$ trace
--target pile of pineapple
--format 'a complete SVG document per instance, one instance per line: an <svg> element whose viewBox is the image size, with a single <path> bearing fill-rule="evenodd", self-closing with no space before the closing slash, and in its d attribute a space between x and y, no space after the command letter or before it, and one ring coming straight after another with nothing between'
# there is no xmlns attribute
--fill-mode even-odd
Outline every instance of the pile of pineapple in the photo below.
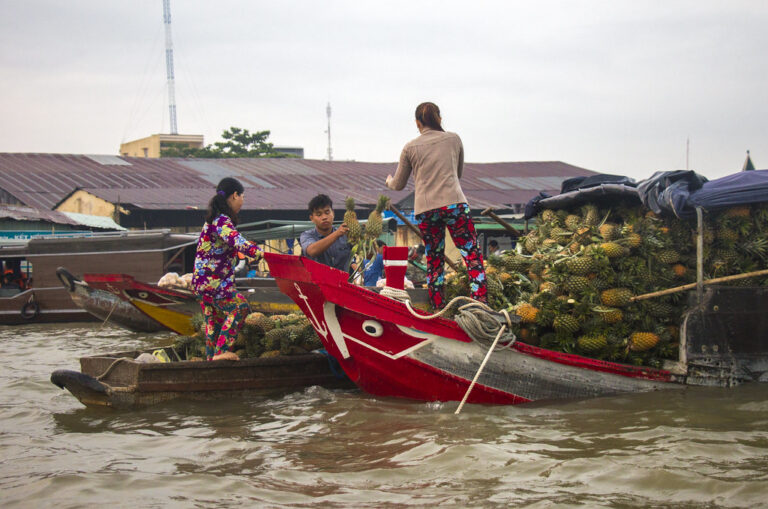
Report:
<svg viewBox="0 0 768 509"><path fill-rule="evenodd" d="M514 332L521 341L546 348L595 358L658 367L664 359L677 359L680 320L687 303L685 292L633 302L633 297L694 282L696 271L696 222L660 217L638 205L603 205L591 203L569 209L555 210L545 209L536 217L536 228L519 240L521 253L512 252L486 260L489 302L492 308L512 310L523 319ZM768 268L768 204L732 208L705 216L704 253L706 279ZM447 298L469 294L466 273L461 271L446 278ZM768 278L753 278L732 283L740 285L766 285Z"/></svg>
<svg viewBox="0 0 768 509"><path fill-rule="evenodd" d="M259 312L249 314L234 344L234 351L241 359L248 358L264 358L307 353L322 347L322 343L306 317L302 314L274 315L269 316ZM201 313L193 316L193 326L197 332L195 336L179 338L173 346L182 358L189 360L202 360L205 356L205 337L203 331L205 325Z"/></svg>
<svg viewBox="0 0 768 509"><path fill-rule="evenodd" d="M375 208L370 212L365 227L360 224L355 211L355 202L353 197L346 197L345 204L346 210L343 221L349 228L347 239L351 246L351 261L359 266L363 257L366 257L372 253L375 241L383 234L383 220L382 213L389 203L389 198L385 195L379 195ZM352 280L356 274L352 274L349 280Z"/></svg>

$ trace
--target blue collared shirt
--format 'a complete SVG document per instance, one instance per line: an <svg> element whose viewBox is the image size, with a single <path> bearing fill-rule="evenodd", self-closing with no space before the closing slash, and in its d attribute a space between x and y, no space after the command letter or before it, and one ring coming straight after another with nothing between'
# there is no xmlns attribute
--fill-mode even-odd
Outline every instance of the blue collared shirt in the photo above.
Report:
<svg viewBox="0 0 768 509"><path fill-rule="evenodd" d="M346 272L350 256L351 247L348 242L346 234L340 237L324 252L315 257L307 255L307 248L312 244L324 238L315 227L302 233L299 239L303 255L318 262ZM334 227L332 232L337 230Z"/></svg>

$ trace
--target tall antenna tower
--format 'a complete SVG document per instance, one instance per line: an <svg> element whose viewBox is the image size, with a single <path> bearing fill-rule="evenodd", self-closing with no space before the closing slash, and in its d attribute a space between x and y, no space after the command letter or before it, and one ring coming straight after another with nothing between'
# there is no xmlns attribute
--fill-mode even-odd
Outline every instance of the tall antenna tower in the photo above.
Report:
<svg viewBox="0 0 768 509"><path fill-rule="evenodd" d="M169 104L170 120L170 134L178 134L177 123L175 95L174 63L173 58L173 51L171 25L170 0L163 0L163 12L165 31L166 72L167 76Z"/></svg>
<svg viewBox="0 0 768 509"><path fill-rule="evenodd" d="M326 108L327 118L327 130L326 130L328 137L327 156L329 161L332 161L331 133L331 106L329 101Z"/></svg>

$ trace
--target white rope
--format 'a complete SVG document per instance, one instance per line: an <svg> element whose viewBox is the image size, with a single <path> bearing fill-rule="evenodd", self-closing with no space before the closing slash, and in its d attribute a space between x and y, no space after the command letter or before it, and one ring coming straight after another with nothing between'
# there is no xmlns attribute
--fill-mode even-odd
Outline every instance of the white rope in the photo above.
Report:
<svg viewBox="0 0 768 509"><path fill-rule="evenodd" d="M506 325L502 325L494 341L485 356L480 366L468 388L456 411L455 410L455 415L458 415L461 411L473 388L476 382L483 370L491 354L494 350L499 340L506 328Z"/></svg>

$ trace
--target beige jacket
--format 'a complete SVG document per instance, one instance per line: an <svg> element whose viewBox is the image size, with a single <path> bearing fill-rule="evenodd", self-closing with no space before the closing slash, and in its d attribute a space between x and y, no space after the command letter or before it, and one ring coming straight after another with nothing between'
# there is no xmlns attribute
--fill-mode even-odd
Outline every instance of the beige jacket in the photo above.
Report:
<svg viewBox="0 0 768 509"><path fill-rule="evenodd" d="M414 213L418 214L433 209L457 203L467 203L459 182L463 172L464 154L462 142L458 135L454 133L433 130L426 128L419 137L407 143L402 151L398 167L395 174L387 186L394 190L400 190L404 188L412 171L414 177L415 191Z"/></svg>

